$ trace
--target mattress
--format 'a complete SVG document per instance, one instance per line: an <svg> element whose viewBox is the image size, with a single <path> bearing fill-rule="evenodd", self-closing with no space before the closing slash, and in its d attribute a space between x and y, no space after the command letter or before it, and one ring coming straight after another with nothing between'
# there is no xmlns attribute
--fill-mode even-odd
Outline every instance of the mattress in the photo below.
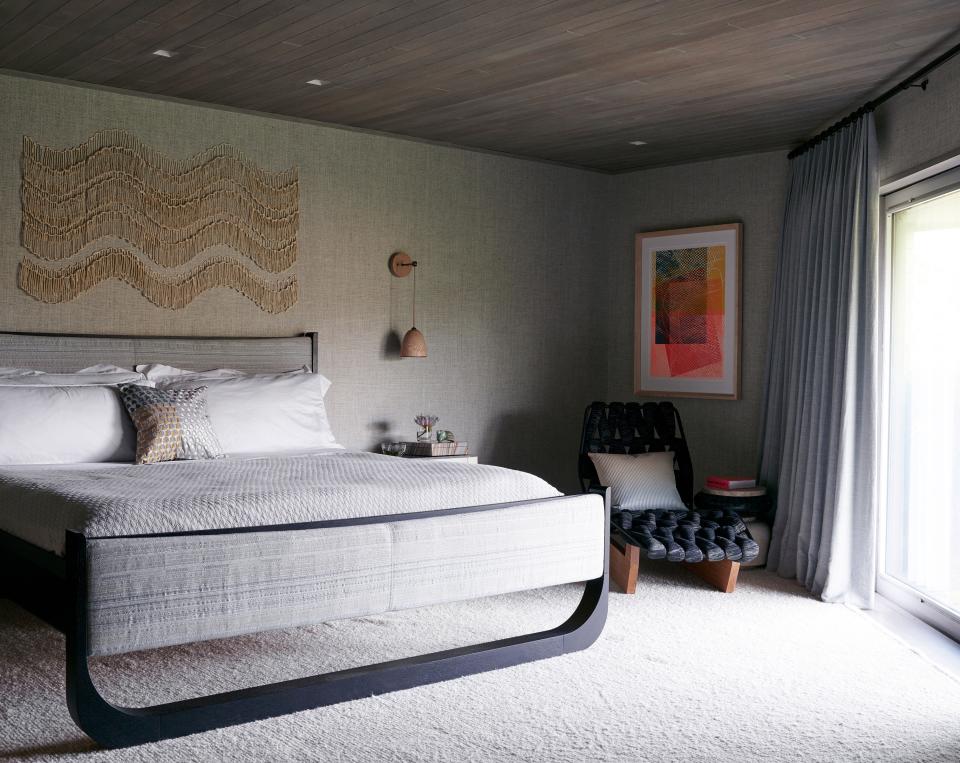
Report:
<svg viewBox="0 0 960 763"><path fill-rule="evenodd" d="M89 654L110 654L295 626L594 579L603 575L605 555L604 501L598 495L563 496L536 476L497 467L388 457L367 453L337 450L287 456L262 456L138 466L107 464L0 468L0 529L61 554L66 528L81 530L87 537L87 633ZM352 526L154 537L143 535L194 530L250 527L384 515L384 521ZM491 504L489 510L401 519L386 516Z"/></svg>
<svg viewBox="0 0 960 763"><path fill-rule="evenodd" d="M88 647L90 654L110 654L303 625L590 580L604 574L604 506L599 495L573 495L485 511L345 527L210 535L95 540L88 543Z"/></svg>
<svg viewBox="0 0 960 763"><path fill-rule="evenodd" d="M176 461L150 465L98 464L7 466L0 468L0 529L42 548L63 555L65 529L79 530L89 537L122 536L322 521L483 505L556 496L561 494L537 476L499 467L422 459L405 459L364 452L334 449L287 455L255 455L203 461Z"/></svg>

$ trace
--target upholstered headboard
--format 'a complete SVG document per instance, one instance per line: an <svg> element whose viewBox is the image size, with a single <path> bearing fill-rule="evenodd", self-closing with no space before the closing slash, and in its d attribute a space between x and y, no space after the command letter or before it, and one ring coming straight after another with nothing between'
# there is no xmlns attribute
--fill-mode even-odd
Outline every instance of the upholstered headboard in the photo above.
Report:
<svg viewBox="0 0 960 763"><path fill-rule="evenodd" d="M247 372L263 372L293 370L306 365L314 371L318 371L317 350L317 334L313 332L291 337L216 338L145 336L112 336L52 334L0 333L0 366L29 368L51 372L73 371L99 363L108 363L127 368L143 363L161 363L193 370L206 370L214 368L233 368Z"/></svg>
<svg viewBox="0 0 960 763"><path fill-rule="evenodd" d="M679 413L671 402L628 403L595 401L586 407L581 436L578 465L579 478L584 489L598 482L597 472L587 453L603 452L629 454L653 451L672 451L674 455L674 468L678 492L684 503L692 509L693 493L693 473L691 459Z"/></svg>

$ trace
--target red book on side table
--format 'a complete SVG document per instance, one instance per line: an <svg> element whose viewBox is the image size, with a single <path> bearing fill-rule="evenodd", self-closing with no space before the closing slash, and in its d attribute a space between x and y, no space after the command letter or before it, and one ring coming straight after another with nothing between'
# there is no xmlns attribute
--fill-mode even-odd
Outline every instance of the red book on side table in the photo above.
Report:
<svg viewBox="0 0 960 763"><path fill-rule="evenodd" d="M706 480L706 487L711 488L729 490L752 488L756 487L756 479L747 477L712 476L708 476Z"/></svg>

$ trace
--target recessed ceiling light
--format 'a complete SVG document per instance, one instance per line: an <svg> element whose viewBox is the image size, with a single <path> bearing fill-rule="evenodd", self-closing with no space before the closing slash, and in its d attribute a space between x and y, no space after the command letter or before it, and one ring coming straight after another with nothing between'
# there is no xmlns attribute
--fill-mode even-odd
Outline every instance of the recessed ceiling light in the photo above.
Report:
<svg viewBox="0 0 960 763"><path fill-rule="evenodd" d="M646 141L637 140L635 141L631 141L630 140L629 145L637 146L641 146L648 145Z"/></svg>
<svg viewBox="0 0 960 763"><path fill-rule="evenodd" d="M165 49L158 49L152 52L153 55L165 58L171 58L175 56L176 52Z"/></svg>
<svg viewBox="0 0 960 763"><path fill-rule="evenodd" d="M306 84L317 86L323 86L328 84L330 82L319 79L310 79Z"/></svg>

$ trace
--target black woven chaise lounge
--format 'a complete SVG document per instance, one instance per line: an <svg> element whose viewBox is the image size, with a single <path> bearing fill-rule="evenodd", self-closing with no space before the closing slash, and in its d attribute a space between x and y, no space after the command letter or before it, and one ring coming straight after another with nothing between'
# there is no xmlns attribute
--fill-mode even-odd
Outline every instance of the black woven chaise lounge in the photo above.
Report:
<svg viewBox="0 0 960 763"><path fill-rule="evenodd" d="M625 593L635 592L641 558L645 564L664 558L674 561L688 561L685 566L707 582L724 592L733 592L742 560L749 561L756 555L757 547L746 527L733 511L693 511L693 467L679 412L671 402L623 403L594 401L585 409L578 459L578 472L583 490L595 489L600 481L590 453L635 454L654 452L670 452L674 454L673 464L677 490L686 510L646 508L639 510L613 505L611 516L610 575ZM667 557L663 544L651 537L651 531L660 539L671 544L671 553Z"/></svg>

